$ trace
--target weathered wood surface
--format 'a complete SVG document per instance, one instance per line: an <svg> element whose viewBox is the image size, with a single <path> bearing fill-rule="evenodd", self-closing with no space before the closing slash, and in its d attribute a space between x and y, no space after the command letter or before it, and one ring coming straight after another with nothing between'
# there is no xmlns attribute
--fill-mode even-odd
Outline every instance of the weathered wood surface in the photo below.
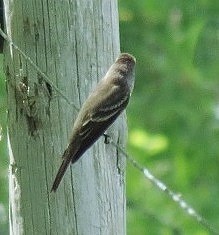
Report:
<svg viewBox="0 0 219 235"><path fill-rule="evenodd" d="M10 199L10 235L25 234L63 234L102 234L106 235L125 234L125 190L124 181L125 161L113 146L104 144L103 137L76 163L69 169L56 193L50 193L51 185L61 161L61 156L67 144L73 122L77 114L77 110L66 102L36 71L24 58L7 45L5 52L5 68L7 79L8 103L8 127L10 160L9 175ZM45 1L27 0L13 1L5 0L6 14L6 32L11 38L52 80L56 85L79 108L92 89L105 73L119 53L119 38L117 1L101 0ZM108 131L115 141L124 146L126 125L123 114Z"/></svg>

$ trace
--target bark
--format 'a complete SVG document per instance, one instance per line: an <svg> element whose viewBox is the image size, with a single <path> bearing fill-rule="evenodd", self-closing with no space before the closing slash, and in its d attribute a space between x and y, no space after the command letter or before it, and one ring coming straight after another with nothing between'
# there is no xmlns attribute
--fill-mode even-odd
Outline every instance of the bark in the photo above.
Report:
<svg viewBox="0 0 219 235"><path fill-rule="evenodd" d="M110 234L125 234L125 198L124 175L125 161L111 144L105 145L102 136L98 141L79 161L69 168L59 188L56 193L50 193L52 182L62 161L61 156L67 145L71 130L72 124L76 117L77 111L73 106L68 104L54 89L23 57L7 44L5 50L5 69L7 80L8 104L8 140L10 160L9 172L10 202L10 234L63 234ZM119 53L119 37L117 0L101 0L45 1L27 0L13 1L5 0L6 31L9 36L34 62L38 67L50 77L52 81L76 106L80 107L92 89L102 77ZM108 131L113 140L124 146L126 126L124 113Z"/></svg>

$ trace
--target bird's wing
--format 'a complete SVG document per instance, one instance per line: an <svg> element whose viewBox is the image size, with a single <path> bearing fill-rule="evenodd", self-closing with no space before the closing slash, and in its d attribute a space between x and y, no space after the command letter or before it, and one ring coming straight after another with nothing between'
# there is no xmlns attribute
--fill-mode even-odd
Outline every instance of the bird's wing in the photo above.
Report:
<svg viewBox="0 0 219 235"><path fill-rule="evenodd" d="M108 127L124 109L127 105L130 97L128 93L123 93L120 89L119 91L119 87L115 86L112 90L111 88L110 91L104 95L105 99L102 99L100 103L98 103L91 113L88 114L82 125L80 129L80 133L79 134L83 139L90 135L95 129L96 128L104 129L103 131L108 128Z"/></svg>

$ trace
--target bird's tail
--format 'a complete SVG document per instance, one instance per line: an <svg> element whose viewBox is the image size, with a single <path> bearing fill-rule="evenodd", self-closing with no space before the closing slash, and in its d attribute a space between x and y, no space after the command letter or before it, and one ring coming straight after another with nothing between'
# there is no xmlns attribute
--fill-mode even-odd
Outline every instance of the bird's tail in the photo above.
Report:
<svg viewBox="0 0 219 235"><path fill-rule="evenodd" d="M67 155L69 154L67 154L68 148L63 155L63 160L61 165L59 169L55 179L52 186L51 191L51 192L54 191L54 193L57 189L67 169L71 161L71 157ZM68 156L65 156L66 155Z"/></svg>

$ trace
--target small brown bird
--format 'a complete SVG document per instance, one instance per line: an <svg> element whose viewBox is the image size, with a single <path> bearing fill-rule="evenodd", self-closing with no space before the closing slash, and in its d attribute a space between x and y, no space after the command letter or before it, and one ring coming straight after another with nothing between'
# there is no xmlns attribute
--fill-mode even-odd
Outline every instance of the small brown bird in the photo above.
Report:
<svg viewBox="0 0 219 235"><path fill-rule="evenodd" d="M127 53L121 53L115 62L110 68L102 80L99 82L94 90L87 99L83 105L74 124L72 133L69 144L63 155L63 161L59 169L53 184L51 191L56 191L70 162L75 163L83 154L105 131L115 120L127 106L132 90L133 90L135 77L134 71L136 60L133 56Z"/></svg>

